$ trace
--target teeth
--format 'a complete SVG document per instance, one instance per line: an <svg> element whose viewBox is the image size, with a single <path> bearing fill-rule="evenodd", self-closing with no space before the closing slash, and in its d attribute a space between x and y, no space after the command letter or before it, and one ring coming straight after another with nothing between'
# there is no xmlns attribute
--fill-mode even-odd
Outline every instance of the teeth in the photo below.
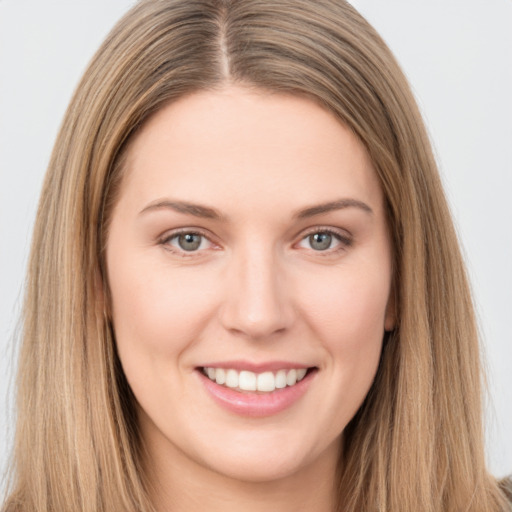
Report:
<svg viewBox="0 0 512 512"><path fill-rule="evenodd" d="M232 369L228 369L226 373L226 379L225 383L227 387L233 388L237 388L239 385L239 376L237 371Z"/></svg>
<svg viewBox="0 0 512 512"><path fill-rule="evenodd" d="M275 390L275 378L273 372L265 372L257 375L257 390L264 392L271 392Z"/></svg>
<svg viewBox="0 0 512 512"><path fill-rule="evenodd" d="M225 383L226 379L226 373L224 369L218 368L220 369L215 369L215 377L216 383L221 385Z"/></svg>
<svg viewBox="0 0 512 512"><path fill-rule="evenodd" d="M258 374L250 371L239 371L232 369L215 368L209 367L203 369L203 373L211 380L217 383L228 387L245 391L272 392L276 389L281 389L287 386L292 386L303 379L307 371L305 368L285 370L280 370L275 373L269 371Z"/></svg>
<svg viewBox="0 0 512 512"><path fill-rule="evenodd" d="M256 374L252 372L248 371L241 371L239 378L239 388L243 390L250 391L257 391L257 381Z"/></svg>
<svg viewBox="0 0 512 512"><path fill-rule="evenodd" d="M276 373L275 380L275 387L279 389L284 388L285 388L287 384L286 371L287 370L280 370Z"/></svg>
<svg viewBox="0 0 512 512"><path fill-rule="evenodd" d="M297 374L296 370L292 369L293 370L289 370L286 377L286 382L288 386L290 386L294 385L297 381Z"/></svg>

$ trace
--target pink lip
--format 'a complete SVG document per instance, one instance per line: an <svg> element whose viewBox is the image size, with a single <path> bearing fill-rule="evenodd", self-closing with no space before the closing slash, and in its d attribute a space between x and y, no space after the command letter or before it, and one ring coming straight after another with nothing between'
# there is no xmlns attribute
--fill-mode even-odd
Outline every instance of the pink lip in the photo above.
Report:
<svg viewBox="0 0 512 512"><path fill-rule="evenodd" d="M283 361L271 361L258 363L242 360L232 360L234 361L211 362L200 367L207 368L213 368L234 369L238 371L246 370L247 371L251 371L255 373L261 373L267 371L277 371L281 369L293 369L310 368L311 366L295 362Z"/></svg>
<svg viewBox="0 0 512 512"><path fill-rule="evenodd" d="M229 411L239 415L251 417L261 417L270 416L281 412L290 407L295 403L305 394L318 371L309 372L300 382L292 386L281 389L277 389L273 392L260 394L248 392L240 392L224 386L217 384L204 375L201 370L197 370L197 374L199 375L206 390L216 403ZM228 366L225 368L233 368L233 366ZM282 369L283 365L278 368Z"/></svg>

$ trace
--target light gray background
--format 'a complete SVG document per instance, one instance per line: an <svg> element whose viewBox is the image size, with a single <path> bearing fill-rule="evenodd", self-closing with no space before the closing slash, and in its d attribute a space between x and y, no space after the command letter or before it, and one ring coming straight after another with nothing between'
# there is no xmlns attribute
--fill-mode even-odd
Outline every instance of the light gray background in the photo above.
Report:
<svg viewBox="0 0 512 512"><path fill-rule="evenodd" d="M489 461L491 470L499 477L512 472L512 335L510 327L512 309L512 0L352 0L354 4L380 32L397 56L410 80L427 122L467 259L484 337L492 400L486 412ZM12 432L12 379L16 321L20 308L22 285L35 209L44 173L59 124L74 88L89 59L115 21L134 3L130 0L0 0L0 472L5 465Z"/></svg>

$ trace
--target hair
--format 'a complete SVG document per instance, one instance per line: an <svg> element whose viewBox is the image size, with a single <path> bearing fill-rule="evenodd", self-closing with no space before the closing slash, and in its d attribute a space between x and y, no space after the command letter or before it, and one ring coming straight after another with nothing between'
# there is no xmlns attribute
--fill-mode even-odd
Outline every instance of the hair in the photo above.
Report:
<svg viewBox="0 0 512 512"><path fill-rule="evenodd" d="M329 110L360 139L369 153L384 193L394 252L394 289L397 313L397 327L386 337L375 382L360 409L345 430L339 470L339 504L343 511L439 512L444 511L493 512L506 509L504 493L486 470L482 426L482 381L477 328L464 266L426 131L407 81L383 40L355 9L343 0L141 0L121 19L95 55L75 93L61 126L42 191L29 262L18 375L17 422L10 494L4 507L7 512L79 511L83 512L150 511L147 480L140 470L143 447L138 431L133 398L117 357L113 331L107 313L109 298L104 259L110 217L123 178L123 158L133 136L151 115L173 100L193 92L223 88L230 84L307 97Z"/></svg>

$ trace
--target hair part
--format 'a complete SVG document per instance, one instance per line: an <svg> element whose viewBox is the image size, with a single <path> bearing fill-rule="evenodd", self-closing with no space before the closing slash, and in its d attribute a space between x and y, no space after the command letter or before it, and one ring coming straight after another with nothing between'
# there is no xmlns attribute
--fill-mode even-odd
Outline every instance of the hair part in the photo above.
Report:
<svg viewBox="0 0 512 512"><path fill-rule="evenodd" d="M267 92L304 95L332 112L359 137L371 157L383 189L393 244L397 325L385 340L377 377L364 403L345 431L343 455L339 467L339 507L346 512L378 510L398 512L459 510L485 512L504 510L503 495L485 468L481 411L481 372L477 331L466 273L426 132L407 81L386 45L374 30L347 2L330 0L186 0L142 0L120 20L96 54L73 96L57 139L42 192L32 244L23 317L24 327L18 379L18 416L12 490L6 511L41 512L51 510L101 511L152 510L144 474L139 470L144 448L138 436L133 397L118 360L108 312L109 296L104 257L109 223L122 183L126 149L137 130L163 105L196 91L222 88L233 83Z"/></svg>

